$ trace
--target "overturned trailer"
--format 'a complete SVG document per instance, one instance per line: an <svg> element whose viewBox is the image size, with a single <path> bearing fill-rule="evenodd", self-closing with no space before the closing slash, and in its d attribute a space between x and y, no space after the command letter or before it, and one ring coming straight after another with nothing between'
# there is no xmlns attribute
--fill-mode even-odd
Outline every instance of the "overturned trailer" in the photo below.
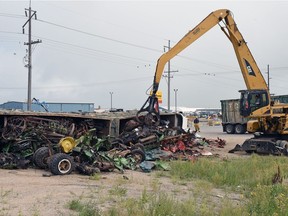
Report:
<svg viewBox="0 0 288 216"><path fill-rule="evenodd" d="M80 173L91 174L98 170L108 170L115 168L116 160L119 162L119 157L131 158L133 162L131 166L137 162L145 160L145 150L137 148L144 144L149 146L158 142L151 142L150 138L153 133L162 134L159 128L149 128L144 137L138 132L138 128L142 128L136 120L135 113L131 112L95 113L52 113L2 110L0 113L0 168L26 168L32 165L44 169L48 169L54 174L62 175L71 173L76 168ZM171 128L179 129L183 130L187 126L187 122L182 114L172 113L162 113L161 118L166 129ZM143 139L146 135L149 142ZM119 143L119 137L124 138ZM99 146L105 147L99 150ZM140 139L142 142L137 145Z"/></svg>
<svg viewBox="0 0 288 216"><path fill-rule="evenodd" d="M118 137L123 131L127 123L131 120L135 118L135 113L131 112L107 113L58 113L36 112L2 110L0 113L0 152L12 152L21 154L25 157L33 154L38 147L56 144L63 138L69 136L77 139L92 129L95 129L95 135L100 138L109 136L112 137ZM186 122L181 114L173 113L163 113L160 118L170 123L168 127L181 127L186 126Z"/></svg>
<svg viewBox="0 0 288 216"><path fill-rule="evenodd" d="M101 137L110 135L115 137L122 133L127 122L135 118L135 113L131 112L107 113L58 113L36 112L20 111L0 110L0 130L1 136L0 140L17 140L22 133L28 130L42 128L48 129L56 136L65 136L70 135L79 136L88 129L95 128L97 129L97 135ZM161 113L161 119L169 122L169 127L180 127L185 129L187 126L187 122L182 114L176 113ZM29 128L29 126L33 126L33 128Z"/></svg>

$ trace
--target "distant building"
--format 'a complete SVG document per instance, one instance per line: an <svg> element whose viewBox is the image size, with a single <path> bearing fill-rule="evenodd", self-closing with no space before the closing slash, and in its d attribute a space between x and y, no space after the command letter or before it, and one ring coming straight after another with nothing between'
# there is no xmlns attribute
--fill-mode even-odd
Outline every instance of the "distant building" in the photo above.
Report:
<svg viewBox="0 0 288 216"><path fill-rule="evenodd" d="M44 102L40 103L39 101L34 101L31 105L31 111L36 111L47 112L45 111L54 112L94 112L94 103L58 103ZM25 102L10 101L0 105L0 109L4 109L15 110L15 109L20 110L27 111L27 103Z"/></svg>
<svg viewBox="0 0 288 216"><path fill-rule="evenodd" d="M221 112L221 108L199 108L183 107L179 106L178 108L177 106L177 112L181 112L185 114L191 114L195 113L199 115L202 114L210 115L212 114L216 114L220 112ZM162 112L168 111L167 108L168 107L162 106L164 107L159 107L160 111L164 111ZM175 107L172 106L171 109L171 111L175 112Z"/></svg>

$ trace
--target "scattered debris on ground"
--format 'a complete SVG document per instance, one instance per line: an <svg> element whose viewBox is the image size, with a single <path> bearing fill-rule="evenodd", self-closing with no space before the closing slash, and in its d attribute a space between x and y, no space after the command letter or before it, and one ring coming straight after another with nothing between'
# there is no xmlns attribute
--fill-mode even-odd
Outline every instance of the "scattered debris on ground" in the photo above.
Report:
<svg viewBox="0 0 288 216"><path fill-rule="evenodd" d="M116 137L107 136L99 138L97 135L98 129L90 120L84 120L77 124L70 119L50 119L33 116L27 117L16 117L5 118L3 125L0 150L0 168L11 169L34 167L50 170L52 174L59 175L69 174L76 169L80 174L91 175L98 172L118 170L122 172L126 169L140 169L145 172L149 172L154 168L160 168L167 171L170 168L163 161L176 160L188 160L193 161L200 156L210 156L214 154L204 148L208 146L212 148L224 148L226 141L220 138L214 139L208 139L199 137L194 131L185 131L181 128L177 127L169 127L169 121L161 121L159 126L144 125L133 119L127 122L122 133Z"/></svg>

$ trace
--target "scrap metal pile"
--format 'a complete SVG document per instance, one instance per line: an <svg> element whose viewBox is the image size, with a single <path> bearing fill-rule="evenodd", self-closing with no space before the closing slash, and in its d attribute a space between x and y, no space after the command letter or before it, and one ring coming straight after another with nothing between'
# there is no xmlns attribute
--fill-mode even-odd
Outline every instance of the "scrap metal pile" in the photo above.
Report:
<svg viewBox="0 0 288 216"><path fill-rule="evenodd" d="M49 169L53 174L60 175L69 174L76 169L81 174L91 175L97 172L104 171L131 169L136 169L140 167L143 171L147 171L147 167L145 167L145 162L149 161L170 160L180 159L183 160L192 160L201 155L209 155L203 149L205 145L211 145L223 148L226 144L225 140L219 139L213 139L197 138L195 132L185 131L180 127L175 128L169 127L169 121L161 121L159 126L148 126L140 123L135 120L131 120L127 122L122 133L117 137L112 137L108 136L100 138L98 135L101 130L101 125L96 124L92 120L86 119L76 121L68 118L44 118L32 116L5 116L1 131L0 160L0 168L22 168L35 167L43 169Z"/></svg>

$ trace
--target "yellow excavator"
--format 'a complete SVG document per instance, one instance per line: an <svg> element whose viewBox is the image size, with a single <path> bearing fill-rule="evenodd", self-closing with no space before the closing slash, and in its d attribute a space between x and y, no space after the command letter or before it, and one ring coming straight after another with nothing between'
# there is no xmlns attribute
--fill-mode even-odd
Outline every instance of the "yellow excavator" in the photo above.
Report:
<svg viewBox="0 0 288 216"><path fill-rule="evenodd" d="M263 76L254 59L242 35L239 31L230 10L224 9L220 9L211 13L201 22L197 26L191 30L172 48L158 59L153 84L152 94L148 98L137 114L137 119L144 124L148 125L159 124L160 120L159 106L156 94L166 63L207 32L216 25L218 24L223 32L232 44L247 88L247 90L240 90L241 95L240 100L240 115L251 118L255 120L249 122L247 129L250 132L255 132L253 138L246 140L242 145L238 145L229 152L241 151L245 151L249 153L253 152L278 155L281 154L287 154L288 150L288 120L288 104L275 103L271 99L268 87Z"/></svg>

